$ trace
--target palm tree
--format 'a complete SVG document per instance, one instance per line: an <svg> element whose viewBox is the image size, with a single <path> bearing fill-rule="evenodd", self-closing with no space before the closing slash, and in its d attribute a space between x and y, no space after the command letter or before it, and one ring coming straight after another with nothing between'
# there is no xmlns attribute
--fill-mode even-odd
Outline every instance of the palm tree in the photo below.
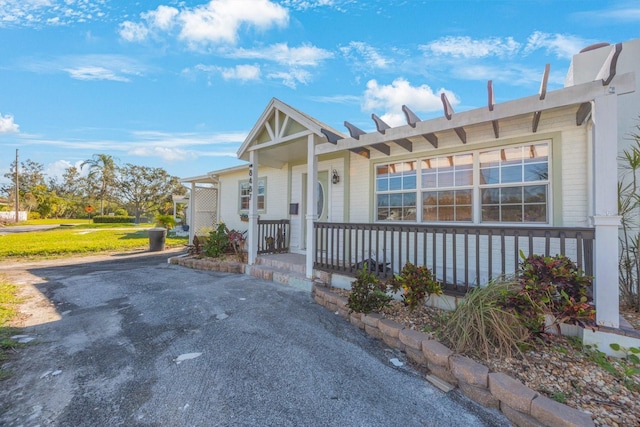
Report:
<svg viewBox="0 0 640 427"><path fill-rule="evenodd" d="M94 154L91 159L85 161L80 165L81 169L88 165L89 169L89 177L94 178L100 182L100 190L99 194L101 202L100 210L100 214L104 216L104 200L108 197L110 185L111 187L115 180L116 168L115 161L112 156L105 154Z"/></svg>

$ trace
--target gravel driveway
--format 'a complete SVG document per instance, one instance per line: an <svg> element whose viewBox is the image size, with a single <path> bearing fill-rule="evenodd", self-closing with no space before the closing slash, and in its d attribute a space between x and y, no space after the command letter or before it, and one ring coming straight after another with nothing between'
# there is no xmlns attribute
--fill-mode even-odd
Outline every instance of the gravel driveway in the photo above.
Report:
<svg viewBox="0 0 640 427"><path fill-rule="evenodd" d="M2 382L0 425L9 426L509 426L501 413L483 408L454 391L446 395L423 380L421 375L405 365L397 367L389 361L394 358L404 361L403 354L392 350L313 302L309 293L247 276L194 270L167 264L167 252L94 257L41 263L0 266L0 270L31 296L24 307L33 315L25 320L24 340L34 339L8 367L15 375Z"/></svg>

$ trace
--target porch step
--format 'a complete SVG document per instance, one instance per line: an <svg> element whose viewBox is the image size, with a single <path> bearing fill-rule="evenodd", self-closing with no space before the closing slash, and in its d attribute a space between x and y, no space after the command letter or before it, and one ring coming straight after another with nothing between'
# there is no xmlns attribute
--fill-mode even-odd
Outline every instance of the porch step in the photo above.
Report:
<svg viewBox="0 0 640 427"><path fill-rule="evenodd" d="M257 259L257 264L262 266L269 267L279 270L296 273L305 276L306 272L306 260L305 255L288 253L287 254L267 255L259 256Z"/></svg>
<svg viewBox="0 0 640 427"><path fill-rule="evenodd" d="M255 265L247 266L247 270L249 275L262 279L290 286L310 292L314 283L313 279L308 279L304 273L299 272L295 265L289 265L286 263L274 263L278 266L266 265L259 261L259 263ZM270 261L266 264L272 264Z"/></svg>

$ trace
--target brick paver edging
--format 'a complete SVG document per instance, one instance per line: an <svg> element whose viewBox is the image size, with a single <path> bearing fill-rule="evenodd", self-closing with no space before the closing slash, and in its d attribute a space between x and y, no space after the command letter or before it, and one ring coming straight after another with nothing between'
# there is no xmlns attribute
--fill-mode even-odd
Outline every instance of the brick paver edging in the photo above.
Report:
<svg viewBox="0 0 640 427"><path fill-rule="evenodd" d="M202 270L234 273L241 274L245 274L245 264L239 262L226 260L221 260L214 258L200 259L192 257L173 257L169 259L170 263L190 268Z"/></svg>
<svg viewBox="0 0 640 427"><path fill-rule="evenodd" d="M350 313L347 304L347 299L332 292L326 287L314 285L312 295L315 302L334 312L372 336L383 341L389 346L404 351L408 359L430 371L430 375L434 375L443 381L459 388L464 395L484 406L501 410L509 421L517 426L588 427L596 426L589 414L570 407L538 394L517 380L503 373L490 373L486 366L466 357L455 354L447 347L423 333L409 329L394 321L384 318L379 314Z"/></svg>

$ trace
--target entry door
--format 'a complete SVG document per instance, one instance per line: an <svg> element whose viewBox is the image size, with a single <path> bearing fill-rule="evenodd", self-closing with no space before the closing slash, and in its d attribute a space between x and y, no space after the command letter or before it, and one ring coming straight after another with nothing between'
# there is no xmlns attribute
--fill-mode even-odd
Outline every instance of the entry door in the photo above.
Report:
<svg viewBox="0 0 640 427"><path fill-rule="evenodd" d="M328 171L318 171L318 181L316 185L316 197L318 220L320 222L326 222L328 218L328 202L329 198L328 175ZM307 198L307 174L303 174L302 184L303 204L304 208L302 218L302 235L303 249L307 248L306 239L307 224L306 215L308 211L306 202Z"/></svg>

